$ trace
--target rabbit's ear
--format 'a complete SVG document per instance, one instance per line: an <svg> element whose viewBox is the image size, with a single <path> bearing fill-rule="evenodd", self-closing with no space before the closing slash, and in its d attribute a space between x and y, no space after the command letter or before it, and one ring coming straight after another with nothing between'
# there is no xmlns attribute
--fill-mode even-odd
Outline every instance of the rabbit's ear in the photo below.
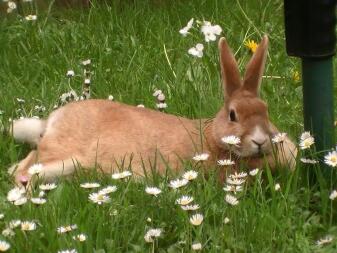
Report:
<svg viewBox="0 0 337 253"><path fill-rule="evenodd" d="M224 91L224 96L226 97L230 97L234 91L240 88L242 83L237 63L232 52L227 43L225 38L223 36L219 41L219 45L218 43L220 56L221 73Z"/></svg>
<svg viewBox="0 0 337 253"><path fill-rule="evenodd" d="M251 92L255 95L257 96L258 94L259 88L264 70L267 55L268 51L268 40L269 42L267 35L264 35L263 39L262 40L251 59L247 65L246 70L244 77L243 85L244 89L245 89Z"/></svg>

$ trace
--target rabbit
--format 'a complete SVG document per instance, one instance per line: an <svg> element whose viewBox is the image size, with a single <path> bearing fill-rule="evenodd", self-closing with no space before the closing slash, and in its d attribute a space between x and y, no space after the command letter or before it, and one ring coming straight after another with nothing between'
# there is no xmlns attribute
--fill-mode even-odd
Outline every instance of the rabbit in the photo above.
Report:
<svg viewBox="0 0 337 253"><path fill-rule="evenodd" d="M259 89L264 69L268 47L268 37L265 35L246 67L246 71L243 79L241 79L237 63L224 37L219 40L219 48L222 82L225 101L223 106L213 119L199 119L195 120L168 114L150 109L137 107L107 100L92 99L70 103L52 112L46 121L26 118L14 122L12 132L14 138L28 142L37 147L24 159L10 168L10 172L14 175L16 184L25 184L31 181L32 177L27 171L33 164L42 164L39 177L46 181L51 181L60 176L65 176L73 174L78 164L83 168L95 168L107 173L112 173L119 165L123 164L131 167L134 175L143 176L145 172L155 167L158 173L163 173L168 167L177 173L182 169L184 160L189 160L197 153L203 152L209 154L209 159L204 162L205 167L216 166L218 159L226 159L230 157L238 162L243 161L251 168L263 166L267 162L272 169L279 163L290 168L294 168L297 151L296 147L287 136L281 145L272 143L271 138L280 131L269 121L267 104L259 98ZM230 147L221 141L222 137L232 135L241 138L241 144Z"/></svg>

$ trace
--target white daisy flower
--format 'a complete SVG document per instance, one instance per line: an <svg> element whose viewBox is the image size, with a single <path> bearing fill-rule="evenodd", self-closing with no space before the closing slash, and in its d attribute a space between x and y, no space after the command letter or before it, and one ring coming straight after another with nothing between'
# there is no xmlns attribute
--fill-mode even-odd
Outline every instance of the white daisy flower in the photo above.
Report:
<svg viewBox="0 0 337 253"><path fill-rule="evenodd" d="M207 153L203 153L199 154L196 154L192 159L196 161L206 161L209 157L210 155Z"/></svg>
<svg viewBox="0 0 337 253"><path fill-rule="evenodd" d="M6 228L2 231L2 235L5 237L13 237L15 234L14 230L10 228Z"/></svg>
<svg viewBox="0 0 337 253"><path fill-rule="evenodd" d="M36 229L36 223L28 221L22 221L21 224L21 230L24 231L32 231Z"/></svg>
<svg viewBox="0 0 337 253"><path fill-rule="evenodd" d="M153 94L154 97L157 97L161 94L163 94L161 90L155 90Z"/></svg>
<svg viewBox="0 0 337 253"><path fill-rule="evenodd" d="M162 93L157 96L158 101L162 102L165 101L165 95Z"/></svg>
<svg viewBox="0 0 337 253"><path fill-rule="evenodd" d="M16 99L19 104L21 104L25 103L25 100L20 98L16 98Z"/></svg>
<svg viewBox="0 0 337 253"><path fill-rule="evenodd" d="M279 183L276 183L274 187L275 191L279 191L281 188Z"/></svg>
<svg viewBox="0 0 337 253"><path fill-rule="evenodd" d="M61 250L56 253L77 253L77 250L75 249L67 249L65 250Z"/></svg>
<svg viewBox="0 0 337 253"><path fill-rule="evenodd" d="M30 167L29 166L28 173L31 175L33 175L41 173L42 169L43 169L43 165L38 163L39 164L35 164Z"/></svg>
<svg viewBox="0 0 337 253"><path fill-rule="evenodd" d="M28 15L25 17L26 20L31 21L37 20L37 15L30 15L32 14Z"/></svg>
<svg viewBox="0 0 337 253"><path fill-rule="evenodd" d="M160 194L162 192L161 189L160 189L156 187L146 187L145 190L146 193L152 195L156 196Z"/></svg>
<svg viewBox="0 0 337 253"><path fill-rule="evenodd" d="M45 191L40 191L38 195L39 198L43 198L46 194Z"/></svg>
<svg viewBox="0 0 337 253"><path fill-rule="evenodd" d="M227 217L225 217L224 220L224 224L228 224L230 221L231 220Z"/></svg>
<svg viewBox="0 0 337 253"><path fill-rule="evenodd" d="M189 32L189 30L192 28L194 21L193 17L192 19L189 20L186 26L179 30L179 32L182 36L186 37Z"/></svg>
<svg viewBox="0 0 337 253"><path fill-rule="evenodd" d="M109 95L108 98L108 100L113 101L114 99L115 98L111 95Z"/></svg>
<svg viewBox="0 0 337 253"><path fill-rule="evenodd" d="M200 43L196 44L196 46L189 49L188 52L190 55L200 58L203 56L204 45Z"/></svg>
<svg viewBox="0 0 337 253"><path fill-rule="evenodd" d="M146 234L145 233L144 240L149 243L155 242L154 241L154 239L160 237L160 236L162 232L162 230L157 228L158 229L149 229Z"/></svg>
<svg viewBox="0 0 337 253"><path fill-rule="evenodd" d="M27 199L26 197L22 196L22 197L18 199L13 202L14 205L18 206L26 204L28 200Z"/></svg>
<svg viewBox="0 0 337 253"><path fill-rule="evenodd" d="M189 181L187 179L183 178L184 179L180 179L172 180L170 181L169 186L170 187L174 189L176 189L187 185Z"/></svg>
<svg viewBox="0 0 337 253"><path fill-rule="evenodd" d="M33 204L40 205L45 204L46 203L46 199L40 198L31 198L30 200Z"/></svg>
<svg viewBox="0 0 337 253"><path fill-rule="evenodd" d="M117 186L108 186L104 188L99 191L98 194L102 194L104 195L112 193L116 191L117 191Z"/></svg>
<svg viewBox="0 0 337 253"><path fill-rule="evenodd" d="M329 197L331 200L335 200L333 199L337 198L337 191L335 190L333 190L330 195Z"/></svg>
<svg viewBox="0 0 337 253"><path fill-rule="evenodd" d="M232 205L234 206L239 204L239 203L238 199L234 196L229 194L226 194L225 199L225 201L231 205Z"/></svg>
<svg viewBox="0 0 337 253"><path fill-rule="evenodd" d="M13 10L17 8L17 7L16 3L12 1L8 1L7 5L8 3L8 8Z"/></svg>
<svg viewBox="0 0 337 253"><path fill-rule="evenodd" d="M4 252L10 249L10 244L8 242L0 240L0 252Z"/></svg>
<svg viewBox="0 0 337 253"><path fill-rule="evenodd" d="M337 152L335 151L331 151L333 152L330 152L326 155L324 157L324 162L328 165L334 167L336 167L337 165Z"/></svg>
<svg viewBox="0 0 337 253"><path fill-rule="evenodd" d="M7 199L8 201L13 202L21 198L26 191L25 192L25 188L22 188L16 187L12 189L8 192L7 197Z"/></svg>
<svg viewBox="0 0 337 253"><path fill-rule="evenodd" d="M223 189L224 191L229 192L233 192L235 195L237 192L241 192L243 191L243 187L239 185L226 185Z"/></svg>
<svg viewBox="0 0 337 253"><path fill-rule="evenodd" d="M249 173L250 176L256 176L258 174L259 170L258 168L251 170Z"/></svg>
<svg viewBox="0 0 337 253"><path fill-rule="evenodd" d="M222 28L218 25L213 25L208 21L204 21L204 22L201 28L201 31L204 35L206 43L207 42L211 41L215 41L216 40L216 36L221 34L222 30Z"/></svg>
<svg viewBox="0 0 337 253"><path fill-rule="evenodd" d="M19 227L21 224L22 223L21 220L11 220L9 223L9 228L13 229Z"/></svg>
<svg viewBox="0 0 337 253"><path fill-rule="evenodd" d="M227 178L226 180L227 184L236 185L240 185L244 183L245 183L246 180L245 179L235 178L231 179L233 178Z"/></svg>
<svg viewBox="0 0 337 253"><path fill-rule="evenodd" d="M91 60L89 59L82 61L82 65L87 66L87 65L91 64Z"/></svg>
<svg viewBox="0 0 337 253"><path fill-rule="evenodd" d="M39 189L45 191L49 191L54 189L58 186L54 183L46 183L48 184L43 184L39 185Z"/></svg>
<svg viewBox="0 0 337 253"><path fill-rule="evenodd" d="M328 235L329 236L326 236L316 241L316 245L320 246L322 245L331 243L334 238L332 236Z"/></svg>
<svg viewBox="0 0 337 253"><path fill-rule="evenodd" d="M187 195L183 196L176 200L176 204L183 206L190 204L192 201L193 203L194 198L190 196L185 196Z"/></svg>
<svg viewBox="0 0 337 253"><path fill-rule="evenodd" d="M0 220L4 218L6 216L2 213L0 213Z"/></svg>
<svg viewBox="0 0 337 253"><path fill-rule="evenodd" d="M156 106L158 109L163 109L167 108L167 104L165 103L159 102L161 103L157 103Z"/></svg>
<svg viewBox="0 0 337 253"><path fill-rule="evenodd" d="M235 172L235 173L228 176L229 178L234 179L240 179L245 178L247 177L247 173L245 172L241 172L239 173Z"/></svg>
<svg viewBox="0 0 337 253"><path fill-rule="evenodd" d="M203 215L198 213L199 214L195 214L190 217L190 223L195 226L197 226L201 225L201 222L202 224L204 218Z"/></svg>
<svg viewBox="0 0 337 253"><path fill-rule="evenodd" d="M313 137L309 137L303 140L299 143L300 149L302 149L302 150L310 148L315 142Z"/></svg>
<svg viewBox="0 0 337 253"><path fill-rule="evenodd" d="M189 205L181 206L182 209L186 211L194 211L199 209L201 207L197 204L193 204L195 205Z"/></svg>
<svg viewBox="0 0 337 253"><path fill-rule="evenodd" d="M300 141L302 141L308 138L311 138L312 136L310 133L310 131L305 131L307 132L303 132L300 137Z"/></svg>
<svg viewBox="0 0 337 253"><path fill-rule="evenodd" d="M145 220L150 223L151 221L152 223L152 219L149 217Z"/></svg>
<svg viewBox="0 0 337 253"><path fill-rule="evenodd" d="M100 184L95 182L91 183L89 182L84 183L80 184L80 187L88 189L96 188L100 187Z"/></svg>
<svg viewBox="0 0 337 253"><path fill-rule="evenodd" d="M62 226L57 228L57 233L62 234L70 232L77 229L78 228L76 224L72 224L74 225L70 225Z"/></svg>
<svg viewBox="0 0 337 253"><path fill-rule="evenodd" d="M191 247L193 249L191 250L198 251L202 250L202 244L200 243L193 243Z"/></svg>
<svg viewBox="0 0 337 253"><path fill-rule="evenodd" d="M104 203L110 202L110 197L104 194L95 193L91 193L89 196L89 200L90 200L94 203L96 203L100 205Z"/></svg>
<svg viewBox="0 0 337 253"><path fill-rule="evenodd" d="M190 181L196 179L198 175L198 172L197 172L193 170L188 170L190 171L185 172L182 177L185 179L189 180Z"/></svg>
<svg viewBox="0 0 337 253"><path fill-rule="evenodd" d="M80 234L73 236L73 239L78 241L82 242L86 241L87 237L85 234Z"/></svg>
<svg viewBox="0 0 337 253"><path fill-rule="evenodd" d="M142 104L137 105L138 108L144 108L146 107Z"/></svg>
<svg viewBox="0 0 337 253"><path fill-rule="evenodd" d="M288 133L280 133L276 134L272 139L272 142L275 143L282 143L286 140L287 134Z"/></svg>
<svg viewBox="0 0 337 253"><path fill-rule="evenodd" d="M317 164L318 162L319 161L312 159L302 158L299 160L303 163L310 164Z"/></svg>
<svg viewBox="0 0 337 253"><path fill-rule="evenodd" d="M228 144L228 145L232 145L236 146L240 144L241 142L240 138L236 136L232 135L230 136L225 136L222 138L221 139L222 142Z"/></svg>
<svg viewBox="0 0 337 253"><path fill-rule="evenodd" d="M217 163L218 165L223 166L231 166L235 164L235 162L229 159L225 159L223 160L218 160Z"/></svg>
<svg viewBox="0 0 337 253"><path fill-rule="evenodd" d="M116 173L112 174L112 179L122 179L132 176L132 172L128 171L124 171L120 173Z"/></svg>
<svg viewBox="0 0 337 253"><path fill-rule="evenodd" d="M68 70L66 74L67 77L73 77L75 74L73 70Z"/></svg>

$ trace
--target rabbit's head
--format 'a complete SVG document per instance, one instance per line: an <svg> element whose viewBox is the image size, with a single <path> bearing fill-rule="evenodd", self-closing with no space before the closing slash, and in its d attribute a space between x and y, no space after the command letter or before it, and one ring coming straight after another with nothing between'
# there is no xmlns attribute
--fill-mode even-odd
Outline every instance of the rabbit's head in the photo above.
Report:
<svg viewBox="0 0 337 253"><path fill-rule="evenodd" d="M264 36L256 51L247 65L243 80L241 79L239 70L235 59L224 37L220 39L219 44L221 71L225 101L224 105L215 118L212 125L213 137L218 147L226 150L231 149L238 157L259 157L272 152L271 137L276 133L269 120L267 104L259 98L259 88L263 73L267 55L268 41L268 37ZM221 140L223 137L233 135L239 137L242 143L230 147Z"/></svg>

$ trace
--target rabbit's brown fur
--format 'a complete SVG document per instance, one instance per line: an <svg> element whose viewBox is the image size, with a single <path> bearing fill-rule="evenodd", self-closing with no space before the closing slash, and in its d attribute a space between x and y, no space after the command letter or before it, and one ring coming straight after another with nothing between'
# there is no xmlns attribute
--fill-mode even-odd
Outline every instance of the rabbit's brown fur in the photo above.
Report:
<svg viewBox="0 0 337 253"><path fill-rule="evenodd" d="M236 61L224 38L219 41L220 59L225 101L224 105L213 120L193 120L156 111L104 100L89 100L71 103L53 112L46 121L45 128L41 130L41 138L37 144L37 150L30 153L24 160L19 163L14 175L18 184L24 178L30 178L27 172L29 167L35 163L40 163L44 166L40 175L47 180L51 180L58 176L72 174L77 163L86 168L99 168L108 174L117 169L117 164L130 165L135 174L143 175L145 169L155 166L161 174L167 166L174 170L182 169L182 161L190 159L197 153L203 152L211 154L206 165L215 165L217 160L228 158L230 148L234 157L247 162L249 167L262 166L266 159L270 166L274 168L276 161L293 167L296 149L293 143L287 138L282 146L282 151L278 146L277 159L273 155L273 147L270 138L279 131L270 122L268 118L267 106L258 96L258 91L261 80L267 54L268 39L265 35L247 67L243 81L240 77ZM221 137L232 135L240 137L241 145L230 147L221 141Z"/></svg>

